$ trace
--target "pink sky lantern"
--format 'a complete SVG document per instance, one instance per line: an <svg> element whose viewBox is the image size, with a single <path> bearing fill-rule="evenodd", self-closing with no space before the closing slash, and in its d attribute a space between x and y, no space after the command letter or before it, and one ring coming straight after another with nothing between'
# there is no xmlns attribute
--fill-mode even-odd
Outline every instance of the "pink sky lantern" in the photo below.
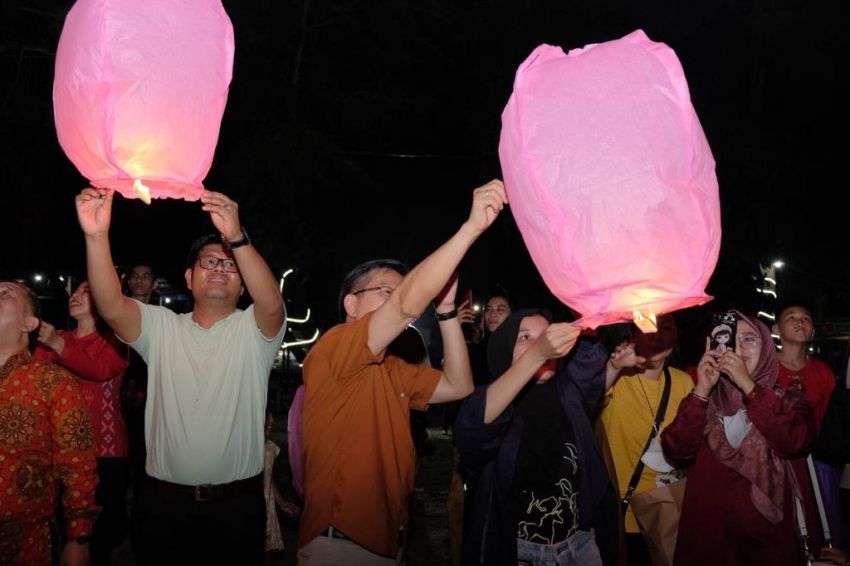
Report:
<svg viewBox="0 0 850 566"><path fill-rule="evenodd" d="M503 124L499 152L511 209L535 264L552 293L583 316L578 323L587 328L623 321L636 321L642 329L653 331L655 315L711 301L704 290L717 262L721 235L718 187L713 156L691 103L684 72L675 54L667 45L650 41L640 29L618 40L564 52L559 48L541 44L517 70L513 93L502 115Z"/></svg>
<svg viewBox="0 0 850 566"><path fill-rule="evenodd" d="M203 180L211 166L232 73L234 46L232 25L219 0L77 0L67 16L57 50L53 96L56 127L61 146L80 172L96 187L114 189L131 198L180 198L197 201L203 189Z"/></svg>

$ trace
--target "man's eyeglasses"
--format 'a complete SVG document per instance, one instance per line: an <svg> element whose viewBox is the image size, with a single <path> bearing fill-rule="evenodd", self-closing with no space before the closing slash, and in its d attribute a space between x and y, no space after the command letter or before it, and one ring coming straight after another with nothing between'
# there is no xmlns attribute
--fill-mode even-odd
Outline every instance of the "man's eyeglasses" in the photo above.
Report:
<svg viewBox="0 0 850 566"><path fill-rule="evenodd" d="M198 263L201 268L212 271L216 269L220 264L223 271L230 273L238 273L238 267L236 261L231 258L221 258L210 255L198 257Z"/></svg>
<svg viewBox="0 0 850 566"><path fill-rule="evenodd" d="M376 291L382 296L386 298L390 296L395 289L390 287L384 286L376 286L378 287L373 287L361 289L357 291L354 291L350 294L357 295L367 292Z"/></svg>

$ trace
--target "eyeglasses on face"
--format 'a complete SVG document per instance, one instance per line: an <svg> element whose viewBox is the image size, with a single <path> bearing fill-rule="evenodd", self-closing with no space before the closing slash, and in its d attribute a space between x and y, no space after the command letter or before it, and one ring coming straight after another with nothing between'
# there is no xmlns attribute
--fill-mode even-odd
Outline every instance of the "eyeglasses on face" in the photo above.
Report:
<svg viewBox="0 0 850 566"><path fill-rule="evenodd" d="M231 258L221 258L211 255L207 255L198 257L198 263L200 267L206 270L215 270L220 264L223 271L230 273L238 273L238 267L236 261Z"/></svg>
<svg viewBox="0 0 850 566"><path fill-rule="evenodd" d="M377 287L372 287L361 289L357 291L354 291L350 294L357 295L362 294L362 293L375 291L379 293L382 297L389 297L395 289L387 286L375 286Z"/></svg>
<svg viewBox="0 0 850 566"><path fill-rule="evenodd" d="M752 349L759 348L761 343L761 337L755 334L751 333L747 333L737 336L738 342L743 348L748 349Z"/></svg>

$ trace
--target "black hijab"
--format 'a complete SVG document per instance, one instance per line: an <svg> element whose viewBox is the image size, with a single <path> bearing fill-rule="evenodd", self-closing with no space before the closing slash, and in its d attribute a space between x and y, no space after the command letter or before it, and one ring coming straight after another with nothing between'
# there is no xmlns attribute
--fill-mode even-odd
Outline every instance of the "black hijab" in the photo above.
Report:
<svg viewBox="0 0 850 566"><path fill-rule="evenodd" d="M565 441L572 438L571 428L558 399L556 380L537 385L532 382L518 395L513 404L523 423L522 435L514 475L514 487L516 491L552 486L559 478L563 464L562 457ZM552 323L552 314L544 309L523 309L513 313L492 333L488 346L488 365L494 380L508 370L513 363L513 354L522 320L527 317L538 315Z"/></svg>
<svg viewBox="0 0 850 566"><path fill-rule="evenodd" d="M513 312L490 336L487 348L487 363L492 379L496 379L508 370L513 363L513 353L522 320L527 317L538 315L544 317L550 324L554 318L548 310L539 308L523 309Z"/></svg>

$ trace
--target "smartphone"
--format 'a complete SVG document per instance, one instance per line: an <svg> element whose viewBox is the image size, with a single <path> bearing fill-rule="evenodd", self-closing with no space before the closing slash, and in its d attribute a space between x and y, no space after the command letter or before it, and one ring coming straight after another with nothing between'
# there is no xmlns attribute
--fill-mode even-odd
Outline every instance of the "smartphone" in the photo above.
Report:
<svg viewBox="0 0 850 566"><path fill-rule="evenodd" d="M722 353L728 350L735 350L735 341L737 321L735 313L731 311L723 313L715 313L712 317L712 326L710 334L710 339L711 349Z"/></svg>
<svg viewBox="0 0 850 566"><path fill-rule="evenodd" d="M473 296L472 289L468 289L464 294L461 303L462 304L466 303L469 308L473 308Z"/></svg>

